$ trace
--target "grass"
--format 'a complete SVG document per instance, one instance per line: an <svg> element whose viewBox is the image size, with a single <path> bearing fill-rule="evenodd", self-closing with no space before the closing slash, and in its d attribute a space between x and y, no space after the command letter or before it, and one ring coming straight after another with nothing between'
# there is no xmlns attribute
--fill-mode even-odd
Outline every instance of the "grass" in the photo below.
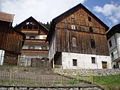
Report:
<svg viewBox="0 0 120 90"><path fill-rule="evenodd" d="M75 84L79 84L81 83L77 80L61 81L63 80L59 81L53 82L43 82L45 83L41 82L28 81L24 81L23 79L23 81L9 80L0 80L0 84L4 84L7 85L5 84L10 85L28 85L32 86L30 85L34 86L38 85L37 86L41 85L45 85L45 84L49 85L56 84L54 85L61 84L65 84L63 85L71 84L71 85Z"/></svg>
<svg viewBox="0 0 120 90"><path fill-rule="evenodd" d="M111 75L107 76L95 76L93 77L94 83L103 87L107 90L120 90L120 75Z"/></svg>
<svg viewBox="0 0 120 90"><path fill-rule="evenodd" d="M94 84L101 86L102 87L106 89L104 90L120 90L120 75L111 75L107 76L71 76L76 78L79 79L89 81L93 83Z"/></svg>
<svg viewBox="0 0 120 90"><path fill-rule="evenodd" d="M68 81L62 81L64 82L58 81L54 82L54 84L80 84L80 82L76 80L70 80Z"/></svg>
<svg viewBox="0 0 120 90"><path fill-rule="evenodd" d="M0 83L4 83L11 84L35 84L35 82L29 81L22 81L10 80L0 80Z"/></svg>

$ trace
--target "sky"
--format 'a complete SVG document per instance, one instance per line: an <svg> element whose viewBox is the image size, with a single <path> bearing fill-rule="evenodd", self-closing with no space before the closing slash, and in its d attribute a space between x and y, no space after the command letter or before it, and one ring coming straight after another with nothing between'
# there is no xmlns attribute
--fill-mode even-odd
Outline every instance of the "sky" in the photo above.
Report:
<svg viewBox="0 0 120 90"><path fill-rule="evenodd" d="M16 15L14 17L13 27L14 26L20 23L31 16L33 16L37 21L45 23L48 22L52 21L52 19L56 17L73 7L80 3L81 3L87 8L94 14L99 18L107 25L110 27L111 27L119 23L120 23L120 0L0 0L0 11Z"/></svg>

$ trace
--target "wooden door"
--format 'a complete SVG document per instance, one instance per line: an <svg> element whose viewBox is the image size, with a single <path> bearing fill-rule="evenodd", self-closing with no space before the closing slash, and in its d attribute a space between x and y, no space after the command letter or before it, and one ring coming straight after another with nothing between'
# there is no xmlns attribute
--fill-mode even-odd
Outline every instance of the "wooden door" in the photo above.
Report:
<svg viewBox="0 0 120 90"><path fill-rule="evenodd" d="M107 69L107 62L103 61L102 61L102 67L103 69Z"/></svg>

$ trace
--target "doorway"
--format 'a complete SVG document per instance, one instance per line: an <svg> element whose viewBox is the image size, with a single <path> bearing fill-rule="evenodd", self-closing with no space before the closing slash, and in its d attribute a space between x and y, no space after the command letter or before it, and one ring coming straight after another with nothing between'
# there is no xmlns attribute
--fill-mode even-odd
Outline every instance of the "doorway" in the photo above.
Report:
<svg viewBox="0 0 120 90"><path fill-rule="evenodd" d="M107 62L106 61L102 61L102 67L103 69L107 69Z"/></svg>

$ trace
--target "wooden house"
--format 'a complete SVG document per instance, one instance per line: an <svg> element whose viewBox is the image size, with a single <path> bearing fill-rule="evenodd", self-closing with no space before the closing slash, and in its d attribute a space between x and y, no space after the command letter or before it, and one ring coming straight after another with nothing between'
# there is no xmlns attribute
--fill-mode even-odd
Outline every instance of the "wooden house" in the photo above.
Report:
<svg viewBox="0 0 120 90"><path fill-rule="evenodd" d="M115 68L120 68L120 24L118 24L114 26L107 32L107 37L108 41L109 51L112 61L112 67Z"/></svg>
<svg viewBox="0 0 120 90"><path fill-rule="evenodd" d="M6 64L17 65L18 58L18 54L19 55L22 48L23 42L24 44L25 35L22 33L17 31L12 27L12 23L14 15L9 14L1 12L0 13L0 50L1 54L0 58L1 56L0 60L1 59L0 61L1 65Z"/></svg>
<svg viewBox="0 0 120 90"><path fill-rule="evenodd" d="M47 37L47 41L49 42L49 58L52 63L53 63L53 67L56 68L56 67L66 69L94 69L111 68L111 62L108 50L106 34L105 32L108 30L108 26L103 23L102 21L89 11L86 7L81 4L78 5L65 12L59 16L52 20L51 27Z"/></svg>
<svg viewBox="0 0 120 90"><path fill-rule="evenodd" d="M15 27L16 30L17 28L17 31L23 32L26 36L25 42L23 47L22 49L22 53L20 57L19 58L19 65L22 66L34 66L39 65L41 64L36 64L40 62L39 60L43 60L43 58L48 58L48 44L44 41L46 41L47 33L48 33L48 29L45 27L32 17L30 17Z"/></svg>

